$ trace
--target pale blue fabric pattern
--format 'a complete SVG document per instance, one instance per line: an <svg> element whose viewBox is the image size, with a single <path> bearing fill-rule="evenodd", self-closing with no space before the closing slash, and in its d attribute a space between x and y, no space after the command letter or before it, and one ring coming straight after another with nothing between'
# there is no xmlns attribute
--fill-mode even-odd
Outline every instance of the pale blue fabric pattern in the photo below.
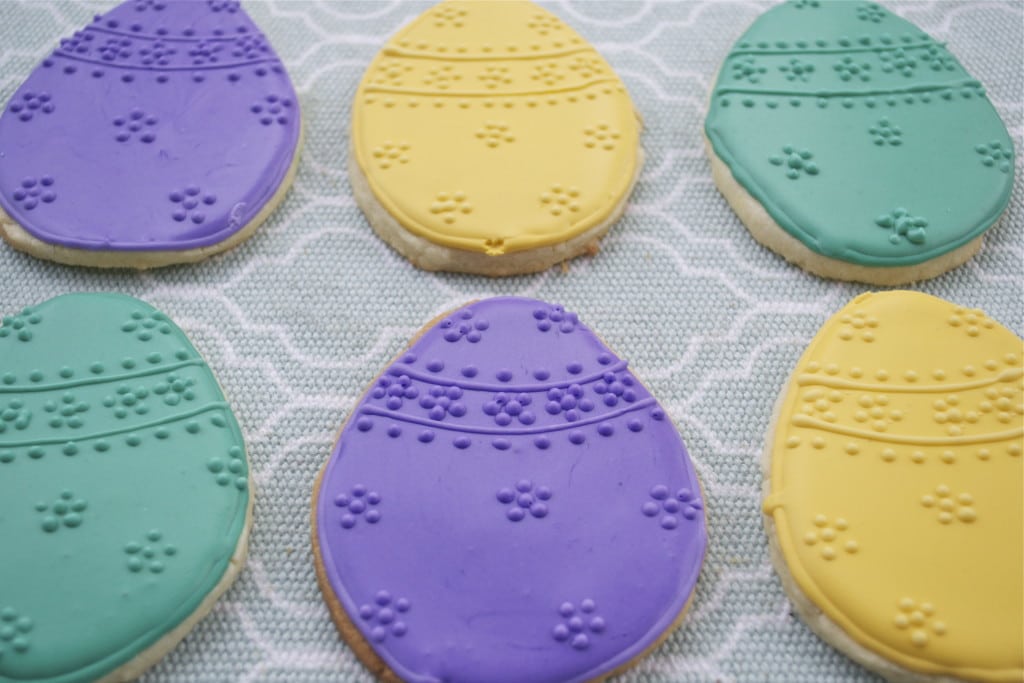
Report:
<svg viewBox="0 0 1024 683"><path fill-rule="evenodd" d="M238 583L180 646L144 678L144 683L213 682L363 683L372 679L337 636L314 580L308 526L311 487L341 425L366 385L423 323L471 298L502 294L540 297L572 308L631 364L664 406L688 442L706 491L711 543L696 598L686 622L663 646L618 680L622 683L685 681L872 681L876 679L816 638L794 615L770 566L761 522L759 456L775 398L807 342L827 317L867 286L829 282L801 272L754 242L714 187L700 141L705 102L719 64L740 32L771 2L553 2L546 5L595 44L619 71L645 120L646 166L626 215L605 240L600 254L542 274L500 280L419 272L375 237L351 197L346 175L346 138L351 99L365 67L388 36L428 6L417 2L244 1L245 7L270 38L289 69L302 101L307 145L291 195L249 242L206 263L140 274L77 269L51 264L0 247L0 310L5 313L68 291L115 290L145 299L171 315L187 331L216 372L245 432L257 488L256 518L250 560ZM947 44L983 83L1015 140L1018 178L1024 129L1024 4L1007 2L890 2L886 5ZM919 289L986 311L1019 334L1024 330L1024 196L1018 182L1010 209L976 258ZM0 1L0 103L6 100L54 44L112 4L92 1Z"/></svg>

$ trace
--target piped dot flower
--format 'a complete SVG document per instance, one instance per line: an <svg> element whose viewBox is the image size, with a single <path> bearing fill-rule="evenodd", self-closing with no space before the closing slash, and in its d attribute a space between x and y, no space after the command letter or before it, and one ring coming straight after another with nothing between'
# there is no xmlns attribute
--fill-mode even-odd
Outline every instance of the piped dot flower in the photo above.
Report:
<svg viewBox="0 0 1024 683"><path fill-rule="evenodd" d="M974 500L971 494L965 492L954 496L949 486L943 484L936 487L935 492L922 496L921 503L923 507L937 511L937 519L942 525L947 525L956 520L965 523L973 523L977 518L977 513L973 506Z"/></svg>
<svg viewBox="0 0 1024 683"><path fill-rule="evenodd" d="M980 144L975 147L975 151L981 156L981 162L984 166L997 168L1004 173L1009 173L1012 167L1012 162L1013 154L1012 147L1008 144L1004 147L1002 143L998 141L993 141L987 144Z"/></svg>
<svg viewBox="0 0 1024 683"><path fill-rule="evenodd" d="M207 468L213 475L218 486L225 487L233 482L237 490L244 491L248 486L247 468L244 459L244 452L241 446L235 444L227 450L228 455L226 459L218 457L211 458L207 464ZM159 432L156 437L160 438Z"/></svg>
<svg viewBox="0 0 1024 683"><path fill-rule="evenodd" d="M132 334L140 341L149 341L154 338L155 334L168 335L172 332L171 324L165 315L157 311L146 313L139 311L134 311L128 320L123 323L120 328L122 332Z"/></svg>
<svg viewBox="0 0 1024 683"><path fill-rule="evenodd" d="M584 129L584 146L588 148L594 148L599 147L605 150L610 151L615 149L622 134L616 129L612 128L606 123L602 122Z"/></svg>
<svg viewBox="0 0 1024 683"><path fill-rule="evenodd" d="M601 58L578 55L568 65L568 69L584 80L599 76L604 73L604 68Z"/></svg>
<svg viewBox="0 0 1024 683"><path fill-rule="evenodd" d="M802 539L807 546L817 547L819 555L826 561L833 561L839 556L837 548L841 548L846 554L853 555L859 551L859 544L854 540L849 538L843 539L849 529L849 523L843 518L837 518L831 521L823 514L817 514L812 521L812 525Z"/></svg>
<svg viewBox="0 0 1024 683"><path fill-rule="evenodd" d="M77 400L72 392L68 391L64 393L60 400L50 399L44 403L44 411L49 414L48 425L55 430L66 426L72 429L78 429L84 424L81 415L90 409L87 403Z"/></svg>
<svg viewBox="0 0 1024 683"><path fill-rule="evenodd" d="M976 337L980 335L983 329L991 329L995 326L995 322L990 318L981 309L967 309L956 307L947 322L950 326L956 328L961 328L966 335L970 337Z"/></svg>
<svg viewBox="0 0 1024 683"><path fill-rule="evenodd" d="M581 420L584 413L588 413L594 410L595 406L593 400L585 396L585 392L581 385L574 383L565 388L555 387L548 390L545 411L552 416L563 415L567 422L575 422Z"/></svg>
<svg viewBox="0 0 1024 683"><path fill-rule="evenodd" d="M635 379L627 372L614 372L608 371L603 374L600 381L594 384L593 391L603 398L600 398L607 407L616 407L620 400L632 404L637 398L635 387Z"/></svg>
<svg viewBox="0 0 1024 683"><path fill-rule="evenodd" d="M196 382L193 378L171 373L153 387L153 393L161 397L165 405L176 406L182 401L192 402L196 397L194 387ZM135 390L135 396L139 397L139 389Z"/></svg>
<svg viewBox="0 0 1024 683"><path fill-rule="evenodd" d="M402 407L405 399L416 399L419 395L419 389L412 384L412 380L408 375L403 374L396 376L383 376L378 379L377 385L371 392L372 398L384 400L386 407L391 410L397 410Z"/></svg>
<svg viewBox="0 0 1024 683"><path fill-rule="evenodd" d="M533 316L536 321L537 329L544 332L554 329L567 334L573 332L579 323L579 319L577 313L566 311L561 305L555 305L545 308L538 308L533 312Z"/></svg>
<svg viewBox="0 0 1024 683"><path fill-rule="evenodd" d="M373 149L372 154L374 158L378 160L378 164L381 169L385 170L396 164L404 164L408 163L410 159L408 153L411 147L409 143L404 141L396 143L391 141L386 141Z"/></svg>
<svg viewBox="0 0 1024 683"><path fill-rule="evenodd" d="M157 11L161 11L166 8L166 3L162 0L135 0L133 7L136 12L143 12L148 10Z"/></svg>
<svg viewBox="0 0 1024 683"><path fill-rule="evenodd" d="M84 499L76 498L72 492L65 490L56 501L51 504L43 502L37 503L35 507L36 511L44 515L41 521L41 528L48 533L53 533L59 530L62 526L71 529L79 527L83 522L82 513L87 509L88 505Z"/></svg>
<svg viewBox="0 0 1024 683"><path fill-rule="evenodd" d="M41 203L51 203L57 198L54 189L55 181L53 177L47 175L38 179L30 176L23 179L19 187L12 194L13 199L26 211L34 210Z"/></svg>
<svg viewBox="0 0 1024 683"><path fill-rule="evenodd" d="M897 603L898 610L893 620L894 627L908 633L910 641L914 646L922 648L928 645L932 635L942 637L948 632L946 624L935 617L936 611L934 605L927 601L917 602L906 596Z"/></svg>
<svg viewBox="0 0 1024 683"><path fill-rule="evenodd" d="M890 230L889 241L893 244L898 244L904 239L913 244L919 245L925 242L928 222L925 218L912 216L907 209L901 207L893 210L890 214L880 216L875 221L877 226Z"/></svg>
<svg viewBox="0 0 1024 683"><path fill-rule="evenodd" d="M767 68L759 65L756 59L748 56L735 59L731 64L732 75L734 79L745 81L754 84L758 83L767 72Z"/></svg>
<svg viewBox="0 0 1024 683"><path fill-rule="evenodd" d="M857 6L857 16L859 20L875 23L880 23L886 16L885 10L875 3L863 3Z"/></svg>
<svg viewBox="0 0 1024 683"><path fill-rule="evenodd" d="M503 143L510 143L514 142L516 138L508 132L509 127L506 122L488 121L475 133L476 137L481 140L490 148L497 148Z"/></svg>
<svg viewBox="0 0 1024 683"><path fill-rule="evenodd" d="M171 216L175 222L184 222L187 218L195 224L201 224L206 220L206 216L202 209L202 205L211 206L218 200L214 194L203 194L198 186L191 185L180 191L172 191L168 196L169 200L176 206Z"/></svg>
<svg viewBox="0 0 1024 683"><path fill-rule="evenodd" d="M443 91L448 89L456 82L461 80L462 76L451 65L445 65L432 68L427 71L427 75L423 80L423 84L437 89Z"/></svg>
<svg viewBox="0 0 1024 683"><path fill-rule="evenodd" d="M20 315L4 316L0 322L0 339L9 338L14 338L27 343L33 339L34 334L31 328L36 325L42 323L42 316L30 307L26 307Z"/></svg>
<svg viewBox="0 0 1024 683"><path fill-rule="evenodd" d="M0 413L0 434L4 433L10 428L21 431L28 428L32 419L32 412L25 407L23 400L19 399L11 399L6 405Z"/></svg>
<svg viewBox="0 0 1024 683"><path fill-rule="evenodd" d="M143 47L139 52L143 66L169 66L172 56L177 54L177 50L161 40L157 40L147 47ZM207 48L205 43L200 43L196 50L192 50L188 53L191 55L195 52L202 54L208 52L208 50L218 51L220 47ZM194 60L193 63L206 63Z"/></svg>
<svg viewBox="0 0 1024 683"><path fill-rule="evenodd" d="M468 201L464 192L456 191L458 192L441 192L437 194L435 201L430 207L430 212L441 217L444 223L449 224L453 224L459 214L469 214L473 212L473 207Z"/></svg>
<svg viewBox="0 0 1024 683"><path fill-rule="evenodd" d="M836 422L837 417L834 411L837 405L842 403L844 394L835 390L830 391L820 388L812 388L803 394L802 399L803 404L801 410L806 415L816 415L826 422ZM880 400L889 401L884 397L880 397Z"/></svg>
<svg viewBox="0 0 1024 683"><path fill-rule="evenodd" d="M530 21L527 23L527 27L535 31L540 35L545 36L554 31L559 31L563 29L564 25L560 20L549 14L543 13L537 13L531 17Z"/></svg>
<svg viewBox="0 0 1024 683"><path fill-rule="evenodd" d="M876 124L869 128L869 133L872 137L874 144L878 146L898 146L902 145L902 131L899 126L892 125L887 118L882 118Z"/></svg>
<svg viewBox="0 0 1024 683"><path fill-rule="evenodd" d="M369 629L369 636L375 643L382 643L386 641L388 636L403 637L408 631L408 624L401 618L411 610L411 604L409 600L403 597L395 599L387 590L381 590L376 593L372 602L367 602L360 606L358 611L361 620L367 623L365 628Z"/></svg>
<svg viewBox="0 0 1024 683"><path fill-rule="evenodd" d="M551 489L545 486L535 486L530 480L524 479L516 483L515 488L502 488L497 492L496 497L499 503L508 506L506 510L506 518L513 522L519 522L526 518L527 514L539 519L546 517L550 511L546 503L553 495Z"/></svg>
<svg viewBox="0 0 1024 683"><path fill-rule="evenodd" d="M115 139L120 142L128 142L136 133L140 141L147 144L154 142L156 137L152 129L158 122L157 116L149 115L139 109L133 109L128 115L115 118L112 123L116 130Z"/></svg>
<svg viewBox="0 0 1024 683"><path fill-rule="evenodd" d="M547 208L551 215L556 216L560 216L563 212L567 210L572 213L577 213L582 209L578 202L579 194L579 190L574 187L566 188L560 185L553 185L549 191L541 194L539 199L542 206Z"/></svg>
<svg viewBox="0 0 1024 683"><path fill-rule="evenodd" d="M839 338L844 341L848 341L858 338L866 342L874 342L879 322L876 317L866 315L861 311L855 311L851 314L843 315L840 320L841 324L838 334Z"/></svg>
<svg viewBox="0 0 1024 683"><path fill-rule="evenodd" d="M783 154L772 156L769 160L772 165L786 168L786 176L792 180L796 180L804 174L815 176L820 172L819 168L813 160L813 154L808 150L804 149L798 150L791 145L787 145L782 148Z"/></svg>
<svg viewBox="0 0 1024 683"><path fill-rule="evenodd" d="M557 642L564 643L579 651L588 650L591 644L591 639L604 633L607 627L605 620L597 614L597 607L595 601L589 598L582 600L578 608L570 602L564 602L558 609L558 614L562 619L552 630L552 636Z"/></svg>
<svg viewBox="0 0 1024 683"><path fill-rule="evenodd" d="M338 494L334 501L335 505L345 511L340 520L341 527L346 530L356 527L358 518L362 517L368 524L375 524L381 520L381 512L376 508L382 501L382 497L377 491L369 491L363 484L357 484L351 488L350 492Z"/></svg>
<svg viewBox="0 0 1024 683"><path fill-rule="evenodd" d="M495 423L501 426L507 426L515 422L524 425L532 425L536 420L536 415L529 409L532 399L528 394L524 393L515 394L500 392L489 401L484 404L483 409L484 413L494 418Z"/></svg>
<svg viewBox="0 0 1024 683"><path fill-rule="evenodd" d="M166 568L165 562L177 554L177 547L163 542L163 535L161 531L154 529L147 533L144 542L131 542L125 545L124 552L128 557L127 566L130 572L137 573L147 570L152 574L161 574Z"/></svg>
<svg viewBox="0 0 1024 683"><path fill-rule="evenodd" d="M477 77L485 87L492 90L502 85L512 84L513 80L509 75L509 68L502 66L493 66L486 66L484 72Z"/></svg>
<svg viewBox="0 0 1024 683"><path fill-rule="evenodd" d="M454 316L444 319L440 324L440 328L444 331L442 335L446 342L454 343L464 339L471 343L478 343L482 338L483 334L489 327L489 322L483 318L474 319L474 312L469 309L464 309Z"/></svg>
<svg viewBox="0 0 1024 683"><path fill-rule="evenodd" d="M213 13L225 12L232 14L236 13L240 8L240 4L238 0L208 0L208 6Z"/></svg>
<svg viewBox="0 0 1024 683"><path fill-rule="evenodd" d="M468 411L467 406L461 400L464 391L458 386L446 386L436 385L431 387L426 394L420 397L419 402L420 407L428 411L428 417L433 420L441 421L450 416L458 418L463 417Z"/></svg>
<svg viewBox="0 0 1024 683"><path fill-rule="evenodd" d="M955 71L957 65L956 61L943 46L937 45L930 45L924 52L920 54L920 58L934 71Z"/></svg>
<svg viewBox="0 0 1024 683"><path fill-rule="evenodd" d="M794 0L792 6L796 9L801 9L810 8L815 9L820 7L820 0Z"/></svg>
<svg viewBox="0 0 1024 683"><path fill-rule="evenodd" d="M853 417L856 422L870 425L872 430L876 432L885 432L892 424L902 421L905 415L903 411L889 406L889 398L883 394L862 394L857 400L857 407L854 413Z"/></svg>
<svg viewBox="0 0 1024 683"><path fill-rule="evenodd" d="M851 56L845 56L837 63L833 67L842 81L847 82L856 79L866 82L870 80L870 75L871 65L866 62L857 63Z"/></svg>
<svg viewBox="0 0 1024 683"><path fill-rule="evenodd" d="M783 73L788 81L798 81L805 82L809 81L814 71L814 65L797 58L791 58L789 62L778 67Z"/></svg>
<svg viewBox="0 0 1024 683"><path fill-rule="evenodd" d="M559 81L563 80L565 76L561 71L558 62L549 62L535 65L533 73L531 75L531 79L542 83L546 86L551 87L557 85Z"/></svg>
<svg viewBox="0 0 1024 683"><path fill-rule="evenodd" d="M262 102L257 102L250 106L250 111L259 118L260 123L265 126L269 126L275 122L279 125L283 126L289 123L289 113L294 104L290 98L279 96L275 94L270 94L265 96Z"/></svg>
<svg viewBox="0 0 1024 683"><path fill-rule="evenodd" d="M901 48L894 50L881 52L879 56L883 62L881 69L886 73L898 72L907 77L913 76L918 63Z"/></svg>
<svg viewBox="0 0 1024 683"><path fill-rule="evenodd" d="M442 5L433 11L432 15L434 19L434 26L438 28L452 27L457 28L461 28L467 14L467 10L449 6Z"/></svg>
<svg viewBox="0 0 1024 683"><path fill-rule="evenodd" d="M29 617L23 616L11 606L5 606L0 611L0 662L7 649L17 654L23 654L30 650L31 644L30 634L35 626Z"/></svg>
<svg viewBox="0 0 1024 683"><path fill-rule="evenodd" d="M16 115L19 120L25 122L31 121L36 114L51 114L55 110L55 106L49 93L45 92L37 93L27 92L22 94L21 99L16 99L9 105L8 109L11 114Z"/></svg>
<svg viewBox="0 0 1024 683"><path fill-rule="evenodd" d="M650 500L646 501L640 508L643 515L649 517L660 517L660 524L664 530L673 530L678 526L680 518L691 521L696 519L702 515L703 505L698 496L688 488L680 488L673 497L667 486L659 484L652 487L649 493Z"/></svg>

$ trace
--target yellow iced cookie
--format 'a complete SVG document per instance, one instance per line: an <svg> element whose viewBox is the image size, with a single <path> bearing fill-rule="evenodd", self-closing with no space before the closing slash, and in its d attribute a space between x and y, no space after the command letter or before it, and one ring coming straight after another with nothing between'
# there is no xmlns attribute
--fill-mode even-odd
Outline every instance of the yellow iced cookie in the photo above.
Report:
<svg viewBox="0 0 1024 683"><path fill-rule="evenodd" d="M1007 682L1024 679L1024 497L1021 338L980 312L920 293L895 291L859 296L826 323L805 352L781 398L774 433L769 437L764 509L775 562L787 591L810 628L849 656L895 681L973 680Z"/></svg>
<svg viewBox="0 0 1024 683"><path fill-rule="evenodd" d="M357 200L380 236L419 267L499 275L536 271L591 249L621 214L642 163L639 120L623 83L594 48L554 15L529 1L451 0L430 9L393 37L371 63L356 93L352 114L350 175Z"/></svg>

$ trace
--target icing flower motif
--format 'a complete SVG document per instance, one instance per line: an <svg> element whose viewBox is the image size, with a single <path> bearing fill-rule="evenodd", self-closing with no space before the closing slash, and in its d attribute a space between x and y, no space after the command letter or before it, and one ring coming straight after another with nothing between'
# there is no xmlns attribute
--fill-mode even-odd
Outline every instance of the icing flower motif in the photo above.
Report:
<svg viewBox="0 0 1024 683"><path fill-rule="evenodd" d="M68 391L63 396L59 404L56 400L48 400L44 405L44 410L53 415L49 421L49 427L58 429L66 425L70 428L75 429L79 428L83 425L83 421L78 415L89 410L88 404L77 400L72 392Z"/></svg>
<svg viewBox="0 0 1024 683"><path fill-rule="evenodd" d="M579 611L571 602L565 602L560 606L558 611L563 620L552 629L552 636L556 641L569 644L574 649L580 651L587 650L590 646L590 638L603 633L606 629L606 624L603 618L595 614L597 609L595 601L588 598L580 602Z"/></svg>
<svg viewBox="0 0 1024 683"><path fill-rule="evenodd" d="M855 62L853 58L849 56L844 56L841 61L834 65L834 69L838 74L841 80L848 81L858 78L865 82L870 80L870 74L868 72L871 68L870 64L863 62L859 64Z"/></svg>
<svg viewBox="0 0 1024 683"><path fill-rule="evenodd" d="M5 605L0 611L0 658L2 658L6 648L10 647L15 654L23 654L30 649L31 641L28 635L33 630L34 624L30 617L22 616L13 608Z"/></svg>
<svg viewBox="0 0 1024 683"><path fill-rule="evenodd" d="M981 162L985 167L994 167L998 166L999 170L1005 174L1010 172L1013 153L1012 148L1009 144L1005 147L998 141L993 141L987 144L980 144L975 147L975 151L982 157Z"/></svg>
<svg viewBox="0 0 1024 683"><path fill-rule="evenodd" d="M56 199L56 195L52 188L56 181L50 176L44 176L38 180L34 177L27 177L22 180L21 187L13 192L13 199L21 204L22 208L27 211L35 210L40 200L44 203L51 203Z"/></svg>
<svg viewBox="0 0 1024 683"><path fill-rule="evenodd" d="M574 331L579 321L578 314L566 311L561 305L554 305L547 309L540 308L533 311L533 316L537 322L537 327L541 332L546 332L556 326L561 333L570 333Z"/></svg>
<svg viewBox="0 0 1024 683"><path fill-rule="evenodd" d="M786 175L789 179L794 180L799 179L803 173L812 176L817 175L820 170L816 163L812 161L813 155L811 152L805 149L797 150L791 145L787 145L782 148L784 156L776 155L771 157L769 161L773 165L787 168Z"/></svg>
<svg viewBox="0 0 1024 683"><path fill-rule="evenodd" d="M890 51L884 51L879 54L883 62L882 71L886 73L890 73L896 71L907 77L913 76L917 63L912 57L908 56L902 48Z"/></svg>
<svg viewBox="0 0 1024 683"><path fill-rule="evenodd" d="M788 64L782 64L779 68L785 75L787 81L794 81L798 80L804 82L808 81L814 71L814 65L796 58L791 58Z"/></svg>
<svg viewBox="0 0 1024 683"><path fill-rule="evenodd" d="M385 404L388 409L397 410L401 408L405 399L416 399L420 391L412 383L412 379L407 375L403 374L396 377L386 375L379 378L376 386L371 392L372 397L378 399L386 399Z"/></svg>
<svg viewBox="0 0 1024 683"><path fill-rule="evenodd" d="M509 488L502 488L497 492L496 497L499 502L505 505L511 505L506 511L506 517L513 522L518 522L524 520L528 511L534 518L541 519L546 517L549 511L546 503L553 495L550 489L544 485L535 487L531 481L523 479L516 484L515 489Z"/></svg>
<svg viewBox="0 0 1024 683"><path fill-rule="evenodd" d="M41 527L46 533L53 533L59 530L62 525L69 529L78 527L84 522L81 514L89 506L84 499L75 499L72 492L65 490L60 494L60 498L51 505L41 502L36 504L35 509L45 515L42 520Z"/></svg>
<svg viewBox="0 0 1024 683"><path fill-rule="evenodd" d="M457 317L450 317L443 320L440 324L440 328L444 330L443 337L447 342L454 343L464 338L471 343L478 343L482 338L482 333L489 328L489 322L481 317L471 322L474 313L467 309L460 312Z"/></svg>
<svg viewBox="0 0 1024 683"><path fill-rule="evenodd" d="M24 402L20 399L12 399L0 413L0 435L7 431L9 425L19 431L28 428L33 414L24 406Z"/></svg>
<svg viewBox="0 0 1024 683"><path fill-rule="evenodd" d="M160 542L163 538L163 533L156 529L147 532L146 538L147 544L132 542L125 545L124 552L128 556L127 567L133 573L138 573L147 568L151 573L158 574L163 572L167 568L160 556L170 558L177 554L177 547L164 543L162 549Z"/></svg>
<svg viewBox="0 0 1024 683"><path fill-rule="evenodd" d="M13 114L16 114L21 121L26 122L31 121L36 113L51 114L55 109L50 93L43 92L38 94L27 92L22 95L22 100L12 102L9 107L9 111Z"/></svg>
<svg viewBox="0 0 1024 683"><path fill-rule="evenodd" d="M911 216L906 208L896 208L889 214L878 217L875 222L880 227L890 230L889 241L893 244L899 244L903 238L916 245L924 244L926 238L925 229L929 223L924 218Z"/></svg>
<svg viewBox="0 0 1024 683"><path fill-rule="evenodd" d="M641 506L641 512L648 517L654 517L663 511L659 524L666 530L673 530L678 526L679 520L678 513L685 519L692 521L700 515L703 509L703 505L697 496L688 488L682 488L672 497L667 486L661 485L655 485L649 493L651 499Z"/></svg>
<svg viewBox="0 0 1024 683"><path fill-rule="evenodd" d="M761 79L763 75L767 73L767 68L759 65L754 57L743 57L733 61L731 65L733 78L746 81L752 84L758 83Z"/></svg>
<svg viewBox="0 0 1024 683"><path fill-rule="evenodd" d="M182 191L174 191L169 194L169 200L177 206L171 217L177 222L182 222L189 218L196 224L202 224L206 218L205 214L198 210L200 202L211 207L217 200L216 195L210 194L200 197L202 191L198 186L190 185Z"/></svg>
<svg viewBox="0 0 1024 683"><path fill-rule="evenodd" d="M911 643L919 648L927 646L930 640L928 631L929 627L936 636L944 636L947 632L947 627L945 623L935 618L935 608L930 602L924 601L918 604L911 598L905 597L898 602L898 611L892 622L896 628L903 631L909 631Z"/></svg>
<svg viewBox="0 0 1024 683"><path fill-rule="evenodd" d="M941 45L932 45L921 55L921 59L927 63L933 71L955 71L957 62Z"/></svg>
<svg viewBox="0 0 1024 683"><path fill-rule="evenodd" d="M462 417L468 412L465 404L459 400L463 394L463 390L457 386L444 387L436 384L430 388L428 394L421 397L419 401L420 407L429 410L428 416L433 420L440 421L450 415L457 418Z"/></svg>
<svg viewBox="0 0 1024 683"><path fill-rule="evenodd" d="M869 134L872 136L874 144L878 146L898 146L902 145L902 130L897 126L891 124L888 118L882 118L880 121L869 129Z"/></svg>
<svg viewBox="0 0 1024 683"><path fill-rule="evenodd" d="M603 396L603 401L607 407L613 407L617 405L620 399L628 403L634 402L637 397L634 389L635 381L633 377L627 373L618 374L608 371L602 376L601 381L594 385L594 392Z"/></svg>
<svg viewBox="0 0 1024 683"><path fill-rule="evenodd" d="M155 116L149 115L139 109L133 109L127 116L114 118L113 125L119 130L114 139L120 142L128 142L134 133L140 133L139 140L144 143L152 143L155 139L155 134L145 129L156 125L158 121Z"/></svg>
<svg viewBox="0 0 1024 683"><path fill-rule="evenodd" d="M377 524L381 519L381 512L376 508L382 501L382 497L377 491L368 491L364 485L358 484L353 486L349 494L342 493L337 495L334 500L336 506L346 511L342 516L340 522L341 527L347 530L355 527L359 516L363 517L368 524Z"/></svg>
<svg viewBox="0 0 1024 683"><path fill-rule="evenodd" d="M880 23L885 16L885 11L878 5L874 3L863 3L857 7L857 15L858 19L875 23Z"/></svg>
<svg viewBox="0 0 1024 683"><path fill-rule="evenodd" d="M596 406L591 399L584 397L584 391L580 384L572 384L564 389L557 387L549 389L547 395L548 401L545 406L545 410L551 415L556 415L564 413L565 419L569 422L575 422L581 419L581 413L591 412Z"/></svg>
<svg viewBox="0 0 1024 683"><path fill-rule="evenodd" d="M485 414L494 417L495 423L501 426L507 426L517 419L520 424L527 425L533 424L536 419L536 415L526 407L531 404L532 400L528 394L524 393L513 395L502 392L495 395L493 399L484 404L483 409Z"/></svg>
<svg viewBox="0 0 1024 683"><path fill-rule="evenodd" d="M796 0L791 4L795 9L814 8L820 8L820 0Z"/></svg>
<svg viewBox="0 0 1024 683"><path fill-rule="evenodd" d="M389 633L397 637L402 637L408 632L408 626L399 616L411 611L411 604L409 600L403 597L394 599L388 591L382 589L376 593L373 603L365 603L359 607L359 617L365 622L376 623L370 630L370 638L378 643L382 643L386 640Z"/></svg>
<svg viewBox="0 0 1024 683"><path fill-rule="evenodd" d="M964 492L954 497L949 487L941 483L935 490L935 493L922 496L921 503L923 507L938 509L937 518L942 525L949 525L955 518L966 524L973 523L977 518L977 511L972 507L974 500L971 494Z"/></svg>
<svg viewBox="0 0 1024 683"><path fill-rule="evenodd" d="M276 121L280 125L286 125L289 121L287 114L293 105L291 99L286 97L281 97L275 94L271 94L264 97L263 102L257 102L250 106L250 111L259 117L260 123L265 126L269 126Z"/></svg>
<svg viewBox="0 0 1024 683"><path fill-rule="evenodd" d="M25 308L20 315L9 316L5 316L0 324L0 339L9 337L13 337L23 342L31 341L34 335L30 326L38 325L42 321L42 317L30 308Z"/></svg>

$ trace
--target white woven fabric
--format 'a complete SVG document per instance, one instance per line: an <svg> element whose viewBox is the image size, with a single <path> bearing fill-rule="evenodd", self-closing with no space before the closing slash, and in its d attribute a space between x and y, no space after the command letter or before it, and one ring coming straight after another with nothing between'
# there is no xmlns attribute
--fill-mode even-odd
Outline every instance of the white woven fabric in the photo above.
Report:
<svg viewBox="0 0 1024 683"><path fill-rule="evenodd" d="M875 679L812 635L793 614L769 563L760 510L758 458L774 400L804 347L827 317L866 287L825 281L799 271L753 242L715 188L700 144L705 101L716 69L739 34L770 2L560 2L547 5L597 46L623 77L645 119L647 164L626 215L604 241L601 254L543 274L499 280L418 272L376 238L351 198L346 175L346 134L352 96L367 64L388 36L428 5L407 2L245 1L245 7L270 38L289 69L302 101L308 141L293 191L255 237L230 253L201 264L141 274L76 269L50 264L0 247L0 309L4 313L71 290L115 290L138 296L167 312L188 332L219 377L245 431L258 492L250 562L237 584L185 641L144 679L146 683L247 681L360 682L372 680L337 636L315 583L309 537L310 490L338 429L366 385L423 323L471 298L510 293L557 301L574 310L626 359L661 401L689 443L707 494L711 541L695 602L682 628L619 682L704 681L866 681ZM891 2L886 5L948 45L985 86L1016 141L1018 178L1024 111L1024 4L1009 2ZM1024 330L1024 196L1018 183L1008 215L987 237L982 254L955 271L920 286L921 290L987 311L1019 334ZM0 1L0 98L4 102L57 41L110 6L109 2Z"/></svg>

